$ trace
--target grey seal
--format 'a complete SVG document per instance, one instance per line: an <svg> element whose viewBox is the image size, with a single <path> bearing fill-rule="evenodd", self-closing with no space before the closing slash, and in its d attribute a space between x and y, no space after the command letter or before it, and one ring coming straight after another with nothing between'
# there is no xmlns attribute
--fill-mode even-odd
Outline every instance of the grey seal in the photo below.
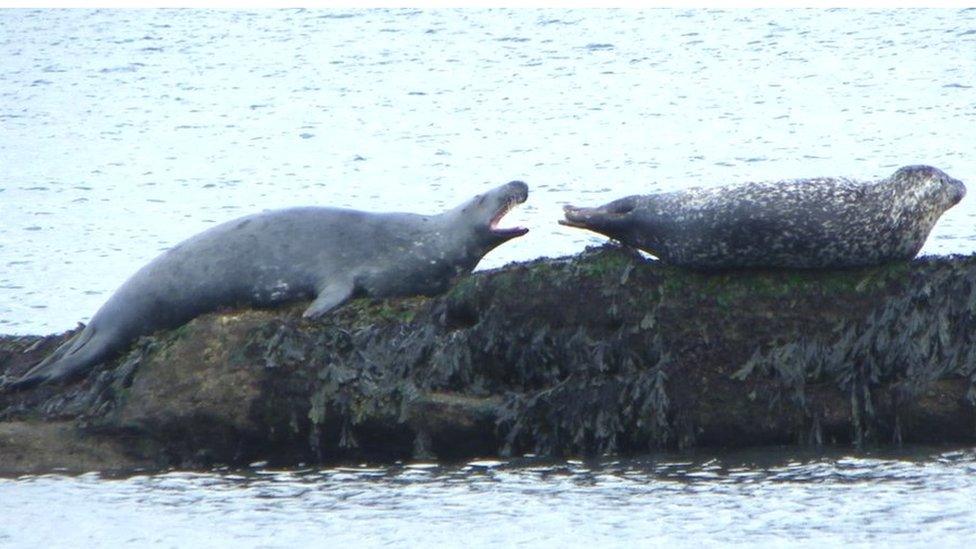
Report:
<svg viewBox="0 0 976 549"><path fill-rule="evenodd" d="M527 200L528 188L524 182L514 181L477 196L451 210L433 216L405 213L377 213L325 207L301 207L260 213L223 223L184 241L151 261L128 279L95 314L84 329L7 387L20 390L40 383L76 377L125 350L137 337L180 325L201 314L227 307L268 307L287 302L315 298L303 315L314 320L356 296L388 297L437 294L447 290L456 278L473 270L482 257L500 244L529 232L525 227L498 228L499 221L512 207Z"/></svg>
<svg viewBox="0 0 976 549"><path fill-rule="evenodd" d="M811 268L844 268L868 266L913 258L919 251L938 218L966 195L964 184L932 166L903 166L888 178L872 182L861 182L845 178L818 178L744 184L713 188L701 188L622 198L596 208L565 207L563 225L591 230L646 251L666 263L702 270L760 267Z"/></svg>

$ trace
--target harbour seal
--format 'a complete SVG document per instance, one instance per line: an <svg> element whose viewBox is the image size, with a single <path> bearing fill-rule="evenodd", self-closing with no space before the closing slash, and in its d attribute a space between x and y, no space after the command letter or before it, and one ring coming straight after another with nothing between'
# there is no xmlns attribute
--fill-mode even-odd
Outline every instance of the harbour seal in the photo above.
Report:
<svg viewBox="0 0 976 549"><path fill-rule="evenodd" d="M404 213L376 213L324 207L301 207L260 213L220 224L187 240L160 255L129 278L95 314L84 329L8 387L14 389L80 376L97 364L114 357L138 337L180 325L201 314L221 308L239 306L266 307L297 300L315 298L303 316L316 319L355 296L385 297L438 294L446 290L456 278L471 271L485 254L506 241L528 233L526 227L498 228L499 221L512 207L527 200L528 188L524 182L514 181L477 196L455 208L435 216Z"/></svg>
<svg viewBox="0 0 976 549"><path fill-rule="evenodd" d="M596 208L565 207L563 225L591 230L648 252L666 263L702 270L759 267L816 268L842 268L875 265L898 260L909 260L917 254L938 218L965 196L965 185L934 167L918 165L899 168L891 177L874 182L860 182L844 178L820 178L746 184L714 188L700 188L623 198Z"/></svg>

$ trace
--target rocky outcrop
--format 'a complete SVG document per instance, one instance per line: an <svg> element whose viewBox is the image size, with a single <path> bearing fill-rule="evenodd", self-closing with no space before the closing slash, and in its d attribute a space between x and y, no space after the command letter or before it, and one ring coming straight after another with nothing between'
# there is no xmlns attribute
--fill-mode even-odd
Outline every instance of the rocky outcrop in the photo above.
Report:
<svg viewBox="0 0 976 549"><path fill-rule="evenodd" d="M623 248L605 246L569 258L537 260L471 275L442 297L380 301L356 300L319 323L301 319L302 304L283 309L227 311L199 317L181 328L140 340L130 352L73 384L0 395L0 471L144 466L238 464L261 460L277 465L350 460L450 459L490 455L589 455L645 452L662 448L780 444L880 444L910 442L971 442L976 440L976 256L933 258L877 268L841 271L740 271L702 274L665 266ZM14 378L70 335L45 337L7 337L0 340L0 372Z"/></svg>

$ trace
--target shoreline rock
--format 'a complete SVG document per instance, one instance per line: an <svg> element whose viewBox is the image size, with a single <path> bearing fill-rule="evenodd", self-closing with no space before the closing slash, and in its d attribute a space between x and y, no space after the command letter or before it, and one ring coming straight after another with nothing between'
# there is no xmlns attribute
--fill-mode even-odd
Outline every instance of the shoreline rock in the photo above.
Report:
<svg viewBox="0 0 976 549"><path fill-rule="evenodd" d="M930 257L877 268L836 271L759 270L697 273L646 260L629 249L608 245L570 257L518 263L468 276L444 296L381 301L356 300L318 323L301 319L302 303L275 310L240 310L204 315L179 328L140 340L128 353L73 384L0 395L0 472L19 472L31 464L80 470L112 465L193 467L266 461L277 466L357 460L443 459L532 454L555 457L645 453L661 449L797 444L804 445L976 442L976 256ZM68 336L0 336L0 375L18 376ZM90 460L63 453L65 441L90 446ZM48 443L22 441L33 430L49 432Z"/></svg>

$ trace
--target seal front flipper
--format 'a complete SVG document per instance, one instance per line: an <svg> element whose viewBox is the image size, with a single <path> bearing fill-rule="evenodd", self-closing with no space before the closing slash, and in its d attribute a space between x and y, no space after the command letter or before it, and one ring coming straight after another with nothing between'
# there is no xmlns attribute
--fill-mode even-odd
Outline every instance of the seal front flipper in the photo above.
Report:
<svg viewBox="0 0 976 549"><path fill-rule="evenodd" d="M323 287L316 298L303 314L303 318L314 319L319 318L326 313L342 304L353 296L355 289L354 281L350 280L340 280L331 282Z"/></svg>

